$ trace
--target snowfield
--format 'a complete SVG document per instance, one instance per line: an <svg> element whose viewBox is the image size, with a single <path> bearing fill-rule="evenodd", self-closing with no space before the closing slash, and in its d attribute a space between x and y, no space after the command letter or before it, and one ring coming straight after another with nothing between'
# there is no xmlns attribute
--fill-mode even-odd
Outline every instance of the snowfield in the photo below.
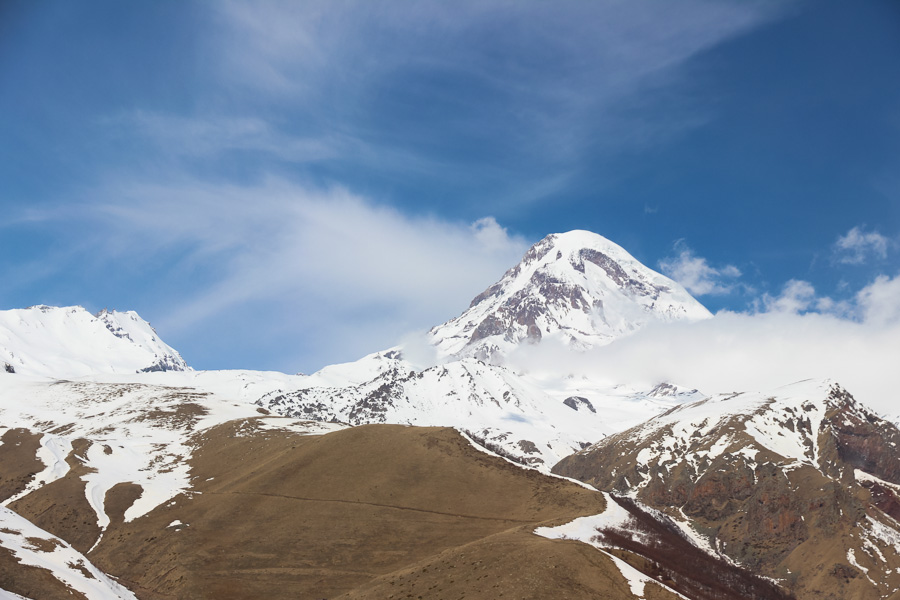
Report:
<svg viewBox="0 0 900 600"><path fill-rule="evenodd" d="M132 373L142 371L180 371L190 369L176 350L163 342L149 324L133 312L102 311L94 316L80 306L68 307L52 307L40 305L24 309L0 311L0 364L0 368L22 374L59 378L73 378L101 373Z"/></svg>

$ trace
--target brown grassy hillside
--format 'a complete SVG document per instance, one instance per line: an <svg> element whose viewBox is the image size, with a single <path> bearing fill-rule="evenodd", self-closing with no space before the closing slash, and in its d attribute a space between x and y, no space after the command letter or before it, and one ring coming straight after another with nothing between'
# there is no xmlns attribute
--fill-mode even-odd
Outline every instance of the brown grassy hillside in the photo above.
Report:
<svg viewBox="0 0 900 600"><path fill-rule="evenodd" d="M417 568L475 543L481 564L455 567L469 575L453 582L475 593L483 588L476 577L488 574L492 586L517 591L519 597L541 597L549 581L572 591L572 597L590 597L587 591L628 589L624 579L602 554L582 544L544 540L529 533L537 524L562 522L604 510L603 496L574 484L522 469L477 450L453 429L392 426L364 426L315 437L260 429L252 418L214 428L196 439L197 449L191 463L195 493L186 494L128 524L120 516L138 491L128 486L117 486L106 496L113 522L89 558L99 567L118 577L142 599L195 598L332 598L400 571ZM73 473L18 505L23 514L51 532L72 532L70 521L94 519L90 509L75 502L70 505L84 516L49 510L54 490L60 491L59 505L68 505L79 474ZM77 537L83 546L85 530L79 528ZM591 575L584 575L587 565L597 566Z"/></svg>

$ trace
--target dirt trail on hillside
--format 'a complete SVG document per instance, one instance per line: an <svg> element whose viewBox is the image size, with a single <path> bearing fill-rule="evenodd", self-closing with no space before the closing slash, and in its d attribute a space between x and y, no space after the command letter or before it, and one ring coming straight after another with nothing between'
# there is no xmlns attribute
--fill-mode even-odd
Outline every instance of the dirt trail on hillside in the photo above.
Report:
<svg viewBox="0 0 900 600"><path fill-rule="evenodd" d="M90 558L100 567L117 576L143 599L194 598L238 599L263 598L333 598L385 576L441 554L503 532L512 531L512 540L553 546L558 543L534 537L529 531L542 522L560 523L605 509L602 495L572 483L525 470L475 449L456 430L382 425L364 426L315 437L253 428L252 421L222 425L199 437L191 469L196 493L182 496L129 524L116 518ZM499 570L494 579L501 583L513 574ZM625 582L610 563L613 581ZM599 563L609 560L585 546ZM521 560L536 560L537 555L524 553Z"/></svg>

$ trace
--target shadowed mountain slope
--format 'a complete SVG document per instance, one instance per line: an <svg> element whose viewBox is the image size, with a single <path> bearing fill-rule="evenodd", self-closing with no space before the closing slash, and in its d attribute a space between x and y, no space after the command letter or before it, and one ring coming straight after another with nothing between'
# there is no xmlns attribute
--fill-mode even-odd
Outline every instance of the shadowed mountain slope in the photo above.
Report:
<svg viewBox="0 0 900 600"><path fill-rule="evenodd" d="M740 565L781 581L801 599L872 599L893 597L900 589L900 430L861 406L846 390L831 382L804 382L763 394L733 394L681 406L632 429L603 440L591 448L562 460L553 471L593 484L600 489L630 496L670 516L710 551L726 557Z"/></svg>

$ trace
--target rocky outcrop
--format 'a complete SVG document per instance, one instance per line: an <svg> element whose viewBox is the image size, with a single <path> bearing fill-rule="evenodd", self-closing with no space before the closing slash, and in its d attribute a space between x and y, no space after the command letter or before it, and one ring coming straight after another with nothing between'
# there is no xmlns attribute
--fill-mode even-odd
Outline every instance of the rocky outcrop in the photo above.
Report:
<svg viewBox="0 0 900 600"><path fill-rule="evenodd" d="M432 329L430 336L440 355L447 357L473 357L502 364L504 355L521 343L539 343L550 336L579 350L605 344L654 320L694 320L706 318L711 315L677 283L645 267L617 245L598 235L583 230L548 236L533 246L518 265L507 271L501 279L474 298L467 311L458 317Z"/></svg>
<svg viewBox="0 0 900 600"><path fill-rule="evenodd" d="M715 551L742 566L786 582L799 598L883 598L900 590L900 549L894 540L900 539L900 485L896 485L900 459L900 430L859 405L847 391L835 384L790 390L783 397L723 398L688 405L603 441L558 463L553 472L587 482L598 488L634 497L643 503L689 525Z"/></svg>

